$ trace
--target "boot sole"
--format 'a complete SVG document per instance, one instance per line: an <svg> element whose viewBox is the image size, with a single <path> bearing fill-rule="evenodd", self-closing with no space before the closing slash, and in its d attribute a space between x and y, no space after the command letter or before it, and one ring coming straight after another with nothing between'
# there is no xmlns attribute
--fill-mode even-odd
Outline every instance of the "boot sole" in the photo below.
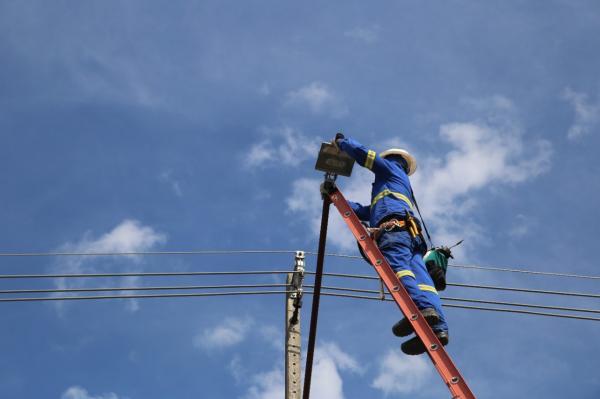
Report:
<svg viewBox="0 0 600 399"><path fill-rule="evenodd" d="M412 334L415 331L409 321L405 318L404 318L398 322L392 327L392 331L394 335L400 337L404 337ZM430 314L424 317L429 326L435 325L439 320L439 316L436 314Z"/></svg>
<svg viewBox="0 0 600 399"><path fill-rule="evenodd" d="M401 347L402 352L408 355L413 356L419 355L425 353L427 349L419 337L414 337L409 340L403 343ZM449 342L449 337L446 332L442 332L436 334L441 344L445 347Z"/></svg>

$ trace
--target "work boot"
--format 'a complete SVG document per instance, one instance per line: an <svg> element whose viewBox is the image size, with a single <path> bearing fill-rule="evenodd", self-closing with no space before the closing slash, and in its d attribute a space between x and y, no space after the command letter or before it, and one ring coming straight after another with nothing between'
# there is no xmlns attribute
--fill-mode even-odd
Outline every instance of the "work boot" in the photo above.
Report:
<svg viewBox="0 0 600 399"><path fill-rule="evenodd" d="M426 352L426 347L418 336L416 336L401 344L401 348L402 352L408 355L419 355ZM449 341L449 336L447 331L440 331L434 332L443 346L447 345Z"/></svg>
<svg viewBox="0 0 600 399"><path fill-rule="evenodd" d="M410 322L405 318L403 318L392 327L392 331L395 336L402 337L407 336L413 333L414 331ZM439 316L436 311L432 308L421 309L420 311L423 316L429 325L432 326L438 323L439 319Z"/></svg>

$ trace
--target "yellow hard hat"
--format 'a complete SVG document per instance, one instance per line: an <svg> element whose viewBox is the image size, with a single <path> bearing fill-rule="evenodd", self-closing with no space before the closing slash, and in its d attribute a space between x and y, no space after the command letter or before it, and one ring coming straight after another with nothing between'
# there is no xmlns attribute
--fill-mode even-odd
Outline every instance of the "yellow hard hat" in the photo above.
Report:
<svg viewBox="0 0 600 399"><path fill-rule="evenodd" d="M417 167L417 163L415 158L407 151L403 149L393 148L382 152L380 155L381 158L385 158L392 155L396 155L400 156L406 160L408 167L407 175L412 175L416 171Z"/></svg>

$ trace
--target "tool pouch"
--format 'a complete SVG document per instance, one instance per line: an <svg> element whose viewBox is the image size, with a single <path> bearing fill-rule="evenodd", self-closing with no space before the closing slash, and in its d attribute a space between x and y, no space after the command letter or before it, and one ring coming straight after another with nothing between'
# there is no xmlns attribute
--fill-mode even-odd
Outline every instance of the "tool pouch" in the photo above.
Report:
<svg viewBox="0 0 600 399"><path fill-rule="evenodd" d="M428 249L427 244L423 236L422 231L421 222L416 218L408 213L406 213L404 217L405 222L407 227L407 231L411 234L412 238L418 242L417 248L416 248L419 253L423 256L425 255Z"/></svg>

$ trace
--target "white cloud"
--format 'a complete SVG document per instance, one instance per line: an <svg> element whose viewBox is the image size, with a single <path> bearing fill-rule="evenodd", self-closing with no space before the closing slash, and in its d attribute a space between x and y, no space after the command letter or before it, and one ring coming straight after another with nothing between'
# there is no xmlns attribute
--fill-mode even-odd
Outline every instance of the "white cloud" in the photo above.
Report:
<svg viewBox="0 0 600 399"><path fill-rule="evenodd" d="M325 342L318 347L315 353L315 358L314 369L312 375L313 380L311 383L311 397L318 399L342 399L345 397L343 393L343 380L339 371L345 371L362 374L364 371L359 365L358 361L350 355L342 350L334 343L329 343Z"/></svg>
<svg viewBox="0 0 600 399"><path fill-rule="evenodd" d="M410 394L422 390L428 380L433 379L432 367L430 363L426 361L424 357L405 356L401 356L398 350L390 350L379 360L380 367L377 375L370 386L382 391L386 397L391 394Z"/></svg>
<svg viewBox="0 0 600 399"><path fill-rule="evenodd" d="M207 350L227 348L238 344L245 340L253 321L250 317L240 318L234 318L230 317L223 320L222 323L212 328L206 329L193 338L193 345L197 348Z"/></svg>
<svg viewBox="0 0 600 399"><path fill-rule="evenodd" d="M87 390L79 386L73 386L69 388L62 394L61 399L119 399L119 396L116 394L111 392L98 395L90 395ZM121 397L121 399L126 399L126 397Z"/></svg>
<svg viewBox="0 0 600 399"><path fill-rule="evenodd" d="M282 165L294 167L311 158L315 158L318 152L321 139L318 137L309 138L296 130L288 126L284 126L280 128L262 128L262 134L267 137L252 146L244 158L245 164L251 167L281 166Z"/></svg>
<svg viewBox="0 0 600 399"><path fill-rule="evenodd" d="M567 135L569 139L574 140L590 133L594 128L598 128L600 124L600 102L593 104L589 101L588 95L585 93L575 91L568 87L563 92L562 98L569 102L574 108L575 114L575 118L574 122L568 131Z"/></svg>
<svg viewBox="0 0 600 399"><path fill-rule="evenodd" d="M348 114L348 109L340 97L337 95L326 85L320 82L313 82L305 86L290 92L286 95L285 106L306 107L314 114L327 114L334 118L340 118Z"/></svg>
<svg viewBox="0 0 600 399"><path fill-rule="evenodd" d="M90 232L86 233L80 241L73 243L66 243L61 247L61 251L80 253L127 253L148 251L156 245L164 243L166 239L165 235L156 231L151 227L142 225L139 221L126 219L109 232L102 235L98 238L93 238ZM66 260L54 266L54 271L72 273L97 272L110 271L113 265L110 258L102 257L83 256L81 257L70 257ZM56 283L57 288L81 288L90 284L84 279L58 279ZM114 282L113 286L122 286L133 285L138 281L138 277L126 277ZM132 255L119 257L120 260L127 261L139 269L142 263L140 257ZM136 300L128 300L125 307L132 312L140 309ZM59 311L64 309L64 304L57 302L55 305ZM124 290L121 294L127 294Z"/></svg>
<svg viewBox="0 0 600 399"><path fill-rule="evenodd" d="M325 342L316 349L313 368L310 397L316 399L344 399L342 372L346 372L362 374L364 371L357 360L347 353L341 350L337 344ZM252 382L250 387L243 399L279 399L285 396L284 391L285 387L284 372L282 365L277 365L273 370L266 373L259 373L251 378Z"/></svg>
<svg viewBox="0 0 600 399"><path fill-rule="evenodd" d="M158 233L150 227L142 225L138 220L126 219L109 232L96 239L90 239L90 233L86 233L82 240L74 244L67 243L64 247L76 252L98 253L113 252L134 252L147 251L155 245L166 242L166 237L163 233Z"/></svg>
<svg viewBox="0 0 600 399"><path fill-rule="evenodd" d="M380 28L379 26L375 26L370 28L360 27L355 28L344 32L344 36L357 40L361 41L367 44L372 44L378 41Z"/></svg>
<svg viewBox="0 0 600 399"><path fill-rule="evenodd" d="M247 399L280 399L285 397L285 389L284 372L281 367L277 367L269 372L255 375L252 379L252 384L248 390L247 394L242 398Z"/></svg>
<svg viewBox="0 0 600 399"><path fill-rule="evenodd" d="M463 238L467 239L464 245L456 249L456 255L464 255L471 242L480 241L474 239L481 234L483 229L479 224L467 218L467 211L481 204L476 194L486 188L517 184L536 177L549 169L552 152L551 144L544 140L526 140L515 116L515 108L511 101L498 95L487 100L473 100L471 105L488 116L487 120L444 124L440 128L440 141L450 144L449 151L437 158L416 155L419 162L419 170L411 179L421 209L438 245L442 243L451 244ZM295 181L292 186L292 194L286 199L288 211L299 215L308 222L312 237L318 237L320 222L321 202L318 189L320 180L303 178ZM359 167L350 180L343 181L342 190L346 198L365 204L369 203L372 178L371 173ZM328 241L339 248L353 250L357 245L337 212L333 210Z"/></svg>
<svg viewBox="0 0 600 399"><path fill-rule="evenodd" d="M440 129L440 139L451 144L453 149L441 159L426 159L420 173L414 176L413 181L419 185L424 207L429 214L437 215L463 209L461 197L494 183L520 183L536 176L548 170L552 151L549 143L542 140L529 144L525 143L519 130L500 128L483 123L471 122L467 123L453 123L442 125ZM467 207L473 205L466 203Z"/></svg>

